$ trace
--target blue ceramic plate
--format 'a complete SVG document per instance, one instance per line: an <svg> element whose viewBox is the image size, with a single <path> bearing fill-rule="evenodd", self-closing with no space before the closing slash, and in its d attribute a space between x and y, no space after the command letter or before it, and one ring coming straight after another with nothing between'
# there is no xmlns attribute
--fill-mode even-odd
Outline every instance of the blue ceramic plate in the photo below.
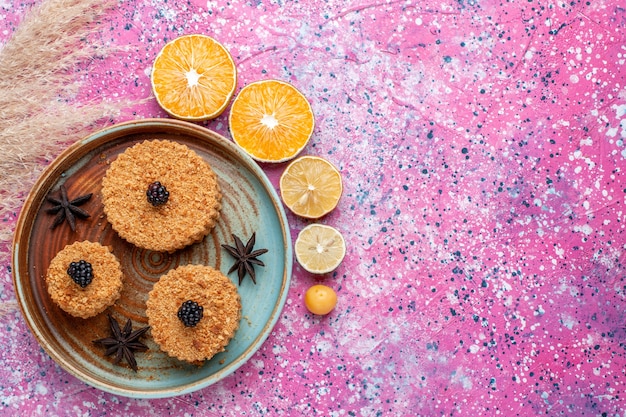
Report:
<svg viewBox="0 0 626 417"><path fill-rule="evenodd" d="M287 220L281 203L272 185L257 164L230 141L211 131L191 123L167 119L149 119L114 125L90 136L70 147L49 166L29 194L18 221L13 248L13 275L18 300L27 323L43 348L61 367L88 384L105 391L124 396L142 398L169 397L191 392L208 386L226 377L247 361L259 348L269 335L279 316L287 296L292 268L292 247ZM110 162L129 146L147 139L166 139L185 144L204 158L218 175L223 195L222 215L215 229L201 242L172 254L166 254L139 249L119 238L108 223L103 213L100 192L102 178ZM151 350L136 354L139 369L136 373L124 362L114 366L112 357L104 357L104 349L91 343L95 339L110 336L106 316L110 312L122 325L130 318L135 328L146 326L145 305L148 293L159 277L176 266L192 263L199 263L216 267L226 274L234 259L219 246L224 243L234 245L232 234L238 235L244 242L256 231L256 249L266 248L270 251L260 257L266 267L256 267L256 285L247 277L238 288L242 301L242 319L238 330L225 351L217 355L199 367L176 360L161 351L148 334L143 340ZM96 241L111 247L121 263L126 279L120 300L105 312L93 318L83 319L71 317L54 304L48 295L44 277L50 261L66 244L82 240ZM57 194L60 184L65 184L71 198L93 192L93 198L82 207L91 214L90 218L78 221L75 233L65 224L50 230L54 216L44 212L51 205L45 200L48 193ZM234 271L228 277L238 286L238 275Z"/></svg>

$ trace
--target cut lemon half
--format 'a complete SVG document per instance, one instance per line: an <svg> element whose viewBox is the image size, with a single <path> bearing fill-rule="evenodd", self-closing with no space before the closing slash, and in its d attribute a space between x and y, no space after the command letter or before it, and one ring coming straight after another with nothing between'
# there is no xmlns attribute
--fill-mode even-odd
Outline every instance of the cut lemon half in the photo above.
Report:
<svg viewBox="0 0 626 417"><path fill-rule="evenodd" d="M255 160L263 162L283 162L293 158L306 146L313 132L314 126L314 116L310 105L305 96L292 85L283 81L273 80L265 80L252 83L242 88L233 102L230 112L229 121L230 132L235 142Z"/></svg>
<svg viewBox="0 0 626 417"><path fill-rule="evenodd" d="M298 262L303 268L309 272L317 274L322 274L330 272L336 269L342 261L346 252L346 246L345 241L341 233L336 229L328 225L316 224L311 224L300 231L294 245L294 251Z"/></svg>
<svg viewBox="0 0 626 417"><path fill-rule="evenodd" d="M293 213L302 217L314 219L319 218L333 210L337 205L342 193L342 181L340 173L336 167L328 161L320 157L314 156L302 156L290 163L281 176L279 182L280 192L284 203Z"/></svg>
<svg viewBox="0 0 626 417"><path fill-rule="evenodd" d="M211 37L205 35L196 34L182 36L167 43L159 53L154 61L151 79L153 92L158 103L171 116L180 119L192 121L208 120L219 116L225 109L229 103L235 91L237 82L237 74L236 67L230 54L225 47Z"/></svg>

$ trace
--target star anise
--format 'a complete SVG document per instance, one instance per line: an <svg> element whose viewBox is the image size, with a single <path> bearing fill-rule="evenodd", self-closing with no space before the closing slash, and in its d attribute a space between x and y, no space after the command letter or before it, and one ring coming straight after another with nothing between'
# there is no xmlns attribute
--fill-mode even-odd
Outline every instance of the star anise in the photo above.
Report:
<svg viewBox="0 0 626 417"><path fill-rule="evenodd" d="M67 219L68 222L72 231L76 231L76 217L82 218L86 218L90 217L90 214L78 207L88 201L92 197L92 193L87 194L69 201L69 199L65 185L60 185L60 198L50 196L46 196L48 201L54 204L53 207L46 209L46 212L52 214L57 214L51 227L52 230Z"/></svg>
<svg viewBox="0 0 626 417"><path fill-rule="evenodd" d="M134 351L143 351L148 350L148 346L138 340L149 330L149 326L132 331L132 323L129 318L124 328L120 329L118 322L110 314L108 316L112 337L105 338L94 340L93 343L106 347L105 356L115 354L114 364L118 364L124 358L135 372L137 369L137 363L134 355Z"/></svg>
<svg viewBox="0 0 626 417"><path fill-rule="evenodd" d="M254 284L256 284L254 265L265 266L265 264L257 258L257 257L269 251L266 249L261 249L253 251L253 249L255 242L255 233L253 233L245 246L240 238L233 234L236 246L235 247L224 244L220 245L231 254L235 258L235 262L228 272L229 274L237 269L240 286L247 273L249 274Z"/></svg>

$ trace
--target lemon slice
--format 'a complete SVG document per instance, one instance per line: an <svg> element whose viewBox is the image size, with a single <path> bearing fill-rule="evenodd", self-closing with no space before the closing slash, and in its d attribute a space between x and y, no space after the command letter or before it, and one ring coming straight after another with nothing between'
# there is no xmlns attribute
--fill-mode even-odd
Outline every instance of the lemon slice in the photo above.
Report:
<svg viewBox="0 0 626 417"><path fill-rule="evenodd" d="M317 274L322 274L330 272L336 269L342 261L346 252L346 246L345 241L341 233L331 226L319 224L311 224L300 231L295 242L295 253L297 261L303 268L309 272Z"/></svg>
<svg viewBox="0 0 626 417"><path fill-rule="evenodd" d="M337 168L325 159L315 156L302 156L290 163L280 177L280 192L284 203L295 214L306 218L317 219L332 211L337 205L342 193L342 181L340 173Z"/></svg>

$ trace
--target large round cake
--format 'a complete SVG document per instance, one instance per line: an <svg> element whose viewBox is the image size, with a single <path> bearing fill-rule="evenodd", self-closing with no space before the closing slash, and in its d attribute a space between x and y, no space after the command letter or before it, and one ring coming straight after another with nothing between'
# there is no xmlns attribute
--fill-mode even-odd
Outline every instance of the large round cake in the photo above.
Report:
<svg viewBox="0 0 626 417"><path fill-rule="evenodd" d="M173 252L203 239L213 228L220 215L222 197L217 176L206 161L187 146L167 140L147 140L128 148L113 161L102 180L102 194L105 213L109 222L120 237L140 248L162 252Z"/></svg>

